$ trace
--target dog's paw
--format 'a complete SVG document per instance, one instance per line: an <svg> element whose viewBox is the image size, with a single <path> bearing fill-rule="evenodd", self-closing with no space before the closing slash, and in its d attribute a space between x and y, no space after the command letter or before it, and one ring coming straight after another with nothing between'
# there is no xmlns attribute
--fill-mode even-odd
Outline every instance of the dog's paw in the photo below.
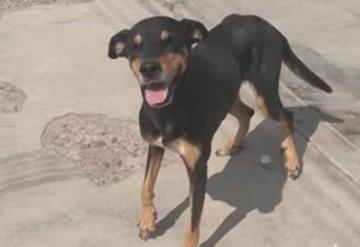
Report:
<svg viewBox="0 0 360 247"><path fill-rule="evenodd" d="M217 150L216 149L215 155L218 156L230 156L235 154L239 152L241 148L241 145L237 145L227 144L225 145Z"/></svg>
<svg viewBox="0 0 360 247"><path fill-rule="evenodd" d="M301 174L301 168L299 164L295 165L292 165L290 169L288 167L287 169L288 175L291 179L296 180Z"/></svg>
<svg viewBox="0 0 360 247"><path fill-rule="evenodd" d="M140 222L138 223L139 233L139 238L146 241L147 240L150 238L155 230L156 225L155 224L157 217L157 213L158 212L154 211L147 210L143 212Z"/></svg>
<svg viewBox="0 0 360 247"><path fill-rule="evenodd" d="M282 148L281 151L283 155L284 161L284 165L289 177L294 180L295 180L301 175L302 171L298 156L298 155L296 151L297 150L291 149Z"/></svg>
<svg viewBox="0 0 360 247"><path fill-rule="evenodd" d="M285 154L284 160L285 164L285 168L287 171L288 175L291 179L296 180L301 174L301 168L297 155L290 155L286 156Z"/></svg>

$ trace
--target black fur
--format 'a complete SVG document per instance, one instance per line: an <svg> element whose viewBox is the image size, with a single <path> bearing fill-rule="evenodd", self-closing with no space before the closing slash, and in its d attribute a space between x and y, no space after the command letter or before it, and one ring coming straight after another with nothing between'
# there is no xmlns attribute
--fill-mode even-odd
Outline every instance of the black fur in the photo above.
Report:
<svg viewBox="0 0 360 247"><path fill-rule="evenodd" d="M151 107L145 100L140 110L139 119L141 134L147 140L162 137L162 142L164 146L179 138L183 138L201 147L201 153L193 170L188 169L191 185L193 189L192 202L192 230L198 225L204 200L207 164L211 149L211 142L215 132L237 98L241 83L246 80L250 82L256 91L257 95L263 99L269 116L276 120L283 120L288 124L288 128L292 131L292 118L283 107L278 94L279 78L282 61L286 64L292 71L312 85L327 92L333 91L326 83L308 68L304 64L292 51L285 37L273 26L261 18L253 16L230 15L208 33L201 23L188 20L179 22L167 17L156 17L143 20L131 29L113 37L109 49L110 57L125 56L131 61L139 57L142 62L153 60L167 53L172 52L178 53L185 47L190 53L186 61L186 68L183 73L177 74L174 80L166 85L172 88L172 97L168 104L160 107ZM163 29L170 30L173 46L158 41L159 34ZM142 33L143 39L143 47L134 49L131 40L138 33ZM119 39L127 46L124 51L116 55L113 46ZM144 91L151 82L145 81L141 86ZM194 32L201 33L200 38L191 36ZM195 48L191 49L192 44L199 42Z"/></svg>

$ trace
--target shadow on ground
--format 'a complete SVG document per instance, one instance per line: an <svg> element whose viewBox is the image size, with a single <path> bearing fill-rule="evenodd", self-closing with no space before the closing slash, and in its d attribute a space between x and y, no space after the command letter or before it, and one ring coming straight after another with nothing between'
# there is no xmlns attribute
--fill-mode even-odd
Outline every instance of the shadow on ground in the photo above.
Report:
<svg viewBox="0 0 360 247"><path fill-rule="evenodd" d="M280 139L281 135L279 126L271 120L264 120L247 136L247 140L241 152L235 155L230 158L222 171L213 175L208 179L207 190L208 195L214 200L219 200L231 206L233 210L229 215L225 216L224 220L217 228L201 245L201 247L210 247L214 246L229 232L246 217L248 213L254 210L258 210L262 213L270 213L282 200L282 191L287 178L283 168L283 162L280 150ZM335 118L312 107L294 107L288 109L296 114L310 111L315 115L307 121L306 129L307 139L315 132L320 121L335 122L343 121ZM161 236L170 228L174 225L180 216L188 206L188 201L185 199L162 219L158 223L154 238ZM297 147L301 161L302 160L308 144L305 140L297 140ZM271 159L271 163L263 167L260 161L262 155L268 155Z"/></svg>

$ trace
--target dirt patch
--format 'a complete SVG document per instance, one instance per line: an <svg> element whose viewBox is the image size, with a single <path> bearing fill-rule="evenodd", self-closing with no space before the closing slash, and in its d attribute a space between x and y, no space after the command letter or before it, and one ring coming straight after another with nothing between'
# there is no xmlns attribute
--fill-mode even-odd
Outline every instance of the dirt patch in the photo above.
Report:
<svg viewBox="0 0 360 247"><path fill-rule="evenodd" d="M63 116L56 118L48 123L45 127L41 137L41 140L43 148L53 150L72 159L85 174L85 176L98 185L108 185L123 180L138 169L144 166L146 150L146 145L139 135L138 124L133 121L109 118L104 115L98 114L84 114L70 113Z"/></svg>
<svg viewBox="0 0 360 247"><path fill-rule="evenodd" d="M59 4L72 4L83 3L93 1L91 0L0 0L0 15L6 13L10 11L13 11L25 9L34 6L38 5Z"/></svg>
<svg viewBox="0 0 360 247"><path fill-rule="evenodd" d="M7 113L19 112L21 110L24 103L27 97L25 93L18 87L8 82L0 82L0 112Z"/></svg>

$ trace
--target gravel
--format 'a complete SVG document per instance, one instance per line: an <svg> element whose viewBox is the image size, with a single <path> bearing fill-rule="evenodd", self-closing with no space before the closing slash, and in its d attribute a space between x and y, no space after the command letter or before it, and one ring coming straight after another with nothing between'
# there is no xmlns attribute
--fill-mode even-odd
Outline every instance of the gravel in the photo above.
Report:
<svg viewBox="0 0 360 247"><path fill-rule="evenodd" d="M112 184L121 181L126 178L138 169L144 166L146 150L146 145L139 135L138 124L133 121L110 118L104 115L98 114L84 114L70 113L63 116L56 118L48 123L45 127L41 137L41 141L43 148L52 150L73 160L84 173L86 177L99 186Z"/></svg>

